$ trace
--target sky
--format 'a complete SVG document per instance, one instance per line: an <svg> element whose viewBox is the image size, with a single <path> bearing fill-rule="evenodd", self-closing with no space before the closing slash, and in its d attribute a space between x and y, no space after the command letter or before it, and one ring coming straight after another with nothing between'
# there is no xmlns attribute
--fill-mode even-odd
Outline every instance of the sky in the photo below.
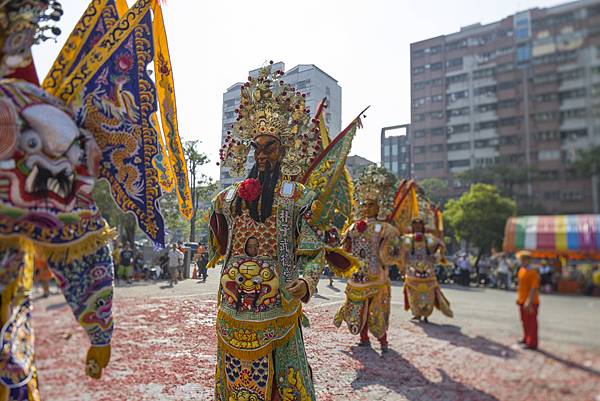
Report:
<svg viewBox="0 0 600 401"><path fill-rule="evenodd" d="M270 60L283 61L288 69L299 64L314 64L336 79L342 88L342 127L346 126L367 105L371 106L363 122L364 127L356 136L351 154L357 154L376 162L380 160L380 131L382 127L410 123L410 43L458 31L461 27L480 22L484 24L501 19L516 12L536 7L544 8L565 2L554 0L455 0L451 1L433 0L408 1L404 0L305 0L301 1L247 0L208 1L196 0L169 0L163 8L175 80L180 134L183 140L201 140L201 150L212 159L202 172L218 180L219 169L216 164L220 142L223 92L232 84L245 81L248 71L261 66ZM33 55L42 80L72 29L88 4L87 0L61 0L66 13L58 26L64 31L56 43L49 41L36 47Z"/></svg>

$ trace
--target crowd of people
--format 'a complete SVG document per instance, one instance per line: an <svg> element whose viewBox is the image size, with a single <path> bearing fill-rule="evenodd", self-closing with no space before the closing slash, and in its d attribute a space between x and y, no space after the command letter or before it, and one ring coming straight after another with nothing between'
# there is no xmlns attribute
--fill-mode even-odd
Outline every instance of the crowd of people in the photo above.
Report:
<svg viewBox="0 0 600 401"><path fill-rule="evenodd" d="M191 270L190 274L191 278L199 278L205 283L207 276L208 253L205 246L200 244L196 247L187 249L181 241L173 243L158 254L152 253L151 257L145 254L142 246L131 245L129 241L114 241L112 248L112 255L114 262L116 284L131 284L135 281L146 280L167 280L172 287L185 277L184 267L186 262L185 253L189 250Z"/></svg>

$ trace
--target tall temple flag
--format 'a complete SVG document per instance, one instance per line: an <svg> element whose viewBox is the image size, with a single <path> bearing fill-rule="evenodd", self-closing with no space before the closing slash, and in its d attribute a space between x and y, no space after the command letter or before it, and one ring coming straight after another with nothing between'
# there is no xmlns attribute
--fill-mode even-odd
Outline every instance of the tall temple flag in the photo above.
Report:
<svg viewBox="0 0 600 401"><path fill-rule="evenodd" d="M317 227L324 228L333 226L343 231L351 219L353 206L352 197L353 190L351 177L345 167L345 163L351 148L352 142L358 128L362 127L360 116L369 108L367 108L343 131L331 142L314 162L302 179L301 182L311 189L315 189L319 194L319 209L313 211L312 221ZM324 120L321 115L320 121Z"/></svg>
<svg viewBox="0 0 600 401"><path fill-rule="evenodd" d="M122 211L134 213L140 227L157 246L164 246L164 223L159 209L158 200L162 194L163 185L159 181L165 153L161 148L161 132L156 114L160 112L166 132L166 147L169 151L168 157L176 179L180 208L185 217L191 217L191 199L184 157L177 129L177 122L172 74L160 6L157 0L139 0L126 11L121 1L118 10L125 13L93 46L70 71L69 75L52 85L54 94L74 108L79 125L92 132L102 152L102 159L100 163L100 176L109 181L113 198ZM157 86L150 77L146 65L155 61ZM116 4L109 0L112 8Z"/></svg>

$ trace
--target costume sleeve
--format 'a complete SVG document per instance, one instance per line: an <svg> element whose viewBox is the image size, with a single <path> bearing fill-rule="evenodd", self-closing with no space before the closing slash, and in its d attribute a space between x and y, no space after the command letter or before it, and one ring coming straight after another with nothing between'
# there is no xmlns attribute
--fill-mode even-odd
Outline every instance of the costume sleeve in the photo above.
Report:
<svg viewBox="0 0 600 401"><path fill-rule="evenodd" d="M208 256L209 260L207 264L207 268L213 267L222 260L227 250L228 243L229 229L226 217L223 213L223 192L216 196L209 214L209 223Z"/></svg>
<svg viewBox="0 0 600 401"><path fill-rule="evenodd" d="M399 231L393 226L389 224L385 224L384 231L379 254L381 261L385 266L398 265L402 263L401 256L402 252L401 251L402 244L401 243L401 237Z"/></svg>
<svg viewBox="0 0 600 401"><path fill-rule="evenodd" d="M113 330L112 306L114 271L112 258L108 246L103 246L94 253L75 260L57 262L56 260L49 259L48 264L57 280L60 289L65 297L67 302L81 326L85 329L93 346L104 346L110 344Z"/></svg>

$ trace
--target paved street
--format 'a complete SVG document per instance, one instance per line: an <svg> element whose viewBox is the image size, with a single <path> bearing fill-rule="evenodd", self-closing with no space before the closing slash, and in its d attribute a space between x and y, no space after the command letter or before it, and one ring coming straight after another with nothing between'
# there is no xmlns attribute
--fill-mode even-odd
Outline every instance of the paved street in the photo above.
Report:
<svg viewBox="0 0 600 401"><path fill-rule="evenodd" d="M449 319L435 312L428 324L412 323L403 308L402 286L393 287L393 308L389 336L391 352L381 357L377 342L373 341L373 350L355 347L357 339L344 328L337 329L331 324L333 315L343 300L344 282L336 281L334 290L326 286L328 279L323 279L319 287L319 293L306 309L312 327L304 331L309 358L313 369L319 400L361 401L365 400L524 401L600 401L600 298L560 296L541 296L540 352L523 351L514 345L521 333L513 293L494 290L445 288L444 292L451 302L456 318ZM101 381L88 380L83 373L87 340L59 295L36 301L34 314L39 372L42 394L45 401L174 400L212 400L215 339L214 330L217 280L214 270L207 284L188 279L171 289L163 283L117 287L114 303L118 328L115 333L112 360Z"/></svg>

